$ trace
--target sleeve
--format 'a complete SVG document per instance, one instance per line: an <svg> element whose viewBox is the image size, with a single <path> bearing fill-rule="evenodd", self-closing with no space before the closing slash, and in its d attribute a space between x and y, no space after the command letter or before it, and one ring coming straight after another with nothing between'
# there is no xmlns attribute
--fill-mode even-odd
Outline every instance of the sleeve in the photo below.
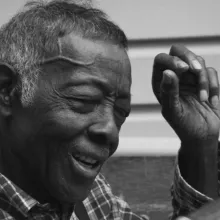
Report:
<svg viewBox="0 0 220 220"><path fill-rule="evenodd" d="M178 156L175 165L174 175L174 179L173 183L171 187L171 192L172 200L173 212L170 217L171 220L173 220L180 216L186 216L191 212L199 208L205 204L211 201L212 201L212 199L201 193L192 187L185 181L181 175L181 173L178 164Z"/></svg>

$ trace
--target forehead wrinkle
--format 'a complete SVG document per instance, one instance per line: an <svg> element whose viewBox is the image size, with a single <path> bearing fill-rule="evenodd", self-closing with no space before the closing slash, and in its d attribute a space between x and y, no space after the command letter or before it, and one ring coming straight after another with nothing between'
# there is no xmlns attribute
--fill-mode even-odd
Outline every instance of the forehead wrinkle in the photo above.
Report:
<svg viewBox="0 0 220 220"><path fill-rule="evenodd" d="M81 36L78 36L72 33L69 33L71 34L58 38L58 42L59 54L61 56L67 57L70 59L77 60L81 62L89 63L95 60L93 58L89 52L88 47L87 49L86 44L84 44L82 40L83 40Z"/></svg>
<svg viewBox="0 0 220 220"><path fill-rule="evenodd" d="M79 60L67 57L61 55L57 55L59 56L56 56L49 58L43 60L36 63L38 65L42 65L55 62L60 61L64 61L74 65L85 66L85 67L94 64L94 61L86 62Z"/></svg>

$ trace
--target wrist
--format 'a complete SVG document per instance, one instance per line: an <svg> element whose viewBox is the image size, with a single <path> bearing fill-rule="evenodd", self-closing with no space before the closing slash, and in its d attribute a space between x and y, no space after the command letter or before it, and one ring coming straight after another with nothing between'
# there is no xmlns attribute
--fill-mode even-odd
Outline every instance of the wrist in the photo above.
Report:
<svg viewBox="0 0 220 220"><path fill-rule="evenodd" d="M210 138L209 138L201 140L185 140L181 142L181 150L189 152L194 152L203 153L211 152L216 152L218 148L218 137L212 137Z"/></svg>
<svg viewBox="0 0 220 220"><path fill-rule="evenodd" d="M217 167L218 161L218 140L212 140L207 141L203 142L183 142L180 149L178 159L180 171L182 176L193 188L210 197L214 199L218 196L218 165Z"/></svg>

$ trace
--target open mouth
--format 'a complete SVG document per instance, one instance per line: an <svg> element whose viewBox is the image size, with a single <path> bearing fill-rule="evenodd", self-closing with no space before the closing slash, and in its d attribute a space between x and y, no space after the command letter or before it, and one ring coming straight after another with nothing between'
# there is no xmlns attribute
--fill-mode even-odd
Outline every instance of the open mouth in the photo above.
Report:
<svg viewBox="0 0 220 220"><path fill-rule="evenodd" d="M91 157L78 154L72 154L73 158L80 164L88 168L92 169L97 168L100 164L100 162L99 161L92 158Z"/></svg>
<svg viewBox="0 0 220 220"><path fill-rule="evenodd" d="M90 151L83 150L79 151L76 149L75 149L70 152L69 153L70 165L71 163L72 171L76 174L77 174L82 177L82 176L88 179L94 179L95 177L100 171L103 164L108 158L109 152L108 150L104 151L103 150L97 151L93 150L93 152L90 148Z"/></svg>

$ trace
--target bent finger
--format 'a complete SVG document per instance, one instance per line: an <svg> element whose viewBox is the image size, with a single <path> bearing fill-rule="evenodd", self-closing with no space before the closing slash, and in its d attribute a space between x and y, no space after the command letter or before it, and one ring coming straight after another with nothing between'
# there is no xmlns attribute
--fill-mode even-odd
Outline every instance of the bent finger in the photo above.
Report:
<svg viewBox="0 0 220 220"><path fill-rule="evenodd" d="M198 86L199 99L203 102L208 100L209 92L209 85L208 76L206 68L204 59L202 57L198 56L184 46L182 45L175 45L171 47L170 51L170 55L177 56L187 63L189 65L189 69L191 73L195 74L197 78Z"/></svg>
<svg viewBox="0 0 220 220"><path fill-rule="evenodd" d="M189 65L189 68L192 72L197 73L203 68L201 64L197 58L197 55L195 54L187 48L185 46L181 45L173 45L170 50L170 55L179 57L181 59Z"/></svg>
<svg viewBox="0 0 220 220"><path fill-rule="evenodd" d="M157 55L154 60L153 70L152 79L152 85L153 91L157 98L160 103L160 96L159 98L160 90L160 86L163 76L163 71L169 69L173 71L178 75L179 75L183 72L187 71L189 67L186 63L179 58L178 57L174 57L164 53L161 53Z"/></svg>
<svg viewBox="0 0 220 220"><path fill-rule="evenodd" d="M189 67L187 63L186 63L178 57L176 56L171 56L165 53L161 53L157 55L154 60L153 71L155 74L160 72L161 74L164 70L168 69L173 71L177 74L181 74L182 72L187 71Z"/></svg>
<svg viewBox="0 0 220 220"><path fill-rule="evenodd" d="M217 72L214 68L208 67L207 70L209 81L209 101L212 105L214 107L218 106L219 102L219 81Z"/></svg>
<svg viewBox="0 0 220 220"><path fill-rule="evenodd" d="M208 101L209 93L209 79L207 69L205 64L205 60L202 57L198 56L197 55L197 60L199 61L202 66L202 68L200 72L199 71L197 76L198 80L198 84L199 98L201 102L203 102Z"/></svg>
<svg viewBox="0 0 220 220"><path fill-rule="evenodd" d="M173 71L169 70L165 70L163 73L163 79L161 83L161 95L162 113L165 118L169 116L170 115L179 115L179 114L181 107L180 101L179 98L179 79L178 77ZM174 113L176 114L171 114Z"/></svg>

